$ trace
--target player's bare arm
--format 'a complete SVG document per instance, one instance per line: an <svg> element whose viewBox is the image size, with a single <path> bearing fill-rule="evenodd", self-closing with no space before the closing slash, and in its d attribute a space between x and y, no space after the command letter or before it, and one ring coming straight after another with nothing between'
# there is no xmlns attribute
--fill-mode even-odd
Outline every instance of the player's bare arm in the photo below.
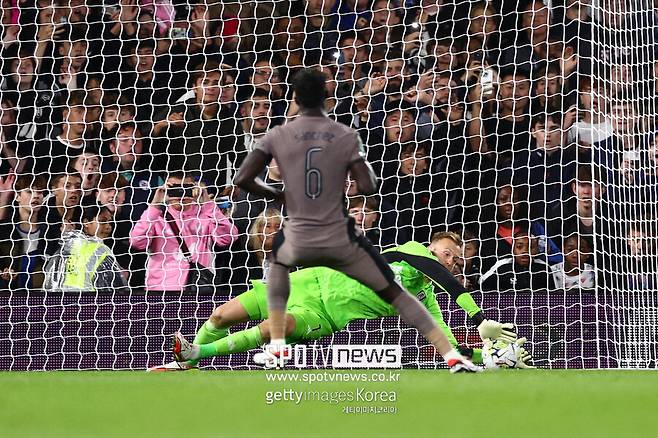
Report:
<svg viewBox="0 0 658 438"><path fill-rule="evenodd" d="M273 158L260 150L254 150L248 154L235 177L234 182L237 186L248 192L261 197L278 200L284 202L284 194L282 190L272 187L268 185L258 177Z"/></svg>
<svg viewBox="0 0 658 438"><path fill-rule="evenodd" d="M350 164L349 170L352 177L356 182L358 188L361 195L368 196L375 194L377 191L376 177L370 164L365 160L359 160Z"/></svg>

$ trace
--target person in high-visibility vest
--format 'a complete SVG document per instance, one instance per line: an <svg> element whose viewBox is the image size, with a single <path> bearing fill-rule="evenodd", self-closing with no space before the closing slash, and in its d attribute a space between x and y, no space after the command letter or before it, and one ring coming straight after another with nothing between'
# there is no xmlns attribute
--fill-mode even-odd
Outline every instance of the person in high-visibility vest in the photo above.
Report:
<svg viewBox="0 0 658 438"><path fill-rule="evenodd" d="M103 243L102 239L109 237L112 231L112 215L106 208L94 206L85 208L82 220L83 224L82 231L69 231L62 234L62 244L59 252L46 262L46 276L44 289L56 291L90 291L107 290L128 287L118 264L110 248Z"/></svg>

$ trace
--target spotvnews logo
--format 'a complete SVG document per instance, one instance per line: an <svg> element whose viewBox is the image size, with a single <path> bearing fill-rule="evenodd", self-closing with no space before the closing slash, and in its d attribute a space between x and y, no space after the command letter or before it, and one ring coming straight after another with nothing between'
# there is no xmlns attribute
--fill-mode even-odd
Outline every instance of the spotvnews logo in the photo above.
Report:
<svg viewBox="0 0 658 438"><path fill-rule="evenodd" d="M300 368L330 368L401 368L402 348L398 345L334 345L327 347L300 344L293 347L287 346L278 356L268 351L264 352L266 356L265 367L269 369L282 368L287 364Z"/></svg>

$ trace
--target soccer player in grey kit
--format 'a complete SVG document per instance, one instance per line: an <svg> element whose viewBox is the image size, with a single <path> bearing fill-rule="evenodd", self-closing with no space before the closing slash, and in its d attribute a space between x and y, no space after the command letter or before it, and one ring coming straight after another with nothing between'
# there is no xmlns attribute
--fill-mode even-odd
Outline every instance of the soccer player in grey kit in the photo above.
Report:
<svg viewBox="0 0 658 438"><path fill-rule="evenodd" d="M253 194L285 202L288 217L274 239L273 258L268 275L268 309L271 339L265 349L275 355L280 354L286 345L284 337L294 331L294 319L286 316L286 306L290 290L289 273L292 267L326 266L342 272L374 290L383 300L392 305L406 322L416 328L442 355L453 372L475 372L479 369L453 349L448 339L419 301L397 283L393 272L387 263L362 233L356 230L354 223L347 215L344 208L344 185L349 172L363 195L375 194L377 188L374 173L365 158L359 135L353 130L328 118L324 111L326 92L325 75L318 70L305 68L293 78L294 97L300 108L300 116L285 125L276 127L269 131L245 160L235 178L235 184ZM272 159L276 160L284 182L284 191L266 185L258 176Z"/></svg>

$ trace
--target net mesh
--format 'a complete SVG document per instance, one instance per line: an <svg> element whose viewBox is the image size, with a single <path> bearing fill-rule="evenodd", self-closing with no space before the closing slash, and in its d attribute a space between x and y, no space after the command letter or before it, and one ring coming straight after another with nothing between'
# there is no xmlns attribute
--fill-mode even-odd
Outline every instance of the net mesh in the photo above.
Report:
<svg viewBox="0 0 658 438"><path fill-rule="evenodd" d="M379 180L379 195L362 199L353 181L346 181L346 208L373 243L383 249L412 240L429 243L434 232L452 230L464 239L464 257L443 260L470 289L487 317L516 324L520 335L529 338L537 365L558 368L655 367L658 341L656 193L657 185L655 14L653 1L530 1L324 0L247 2L30 0L3 3L0 165L0 289L0 367L4 369L138 369L168 361L168 337L178 329L191 336L215 307L249 289L251 280L266 279L273 236L286 212L279 204L258 199L235 188L231 182L243 160L268 130L295 117L299 110L291 94L291 77L304 66L320 69L328 76L327 115L358 131ZM401 343L406 367L436 367L438 359L415 330L391 317L351 323L346 330L315 344L323 349L331 343ZM477 347L481 341L464 314L444 293L436 294L445 317L460 344ZM205 362L209 367L238 369L251 367L247 353ZM93 245L72 245L71 235L89 243L101 240L110 253L97 276ZM281 185L276 162L261 177L270 184ZM47 265L57 263L57 288L52 286ZM110 287L102 279L109 269L116 284ZM157 190L168 181L172 189Z"/></svg>

